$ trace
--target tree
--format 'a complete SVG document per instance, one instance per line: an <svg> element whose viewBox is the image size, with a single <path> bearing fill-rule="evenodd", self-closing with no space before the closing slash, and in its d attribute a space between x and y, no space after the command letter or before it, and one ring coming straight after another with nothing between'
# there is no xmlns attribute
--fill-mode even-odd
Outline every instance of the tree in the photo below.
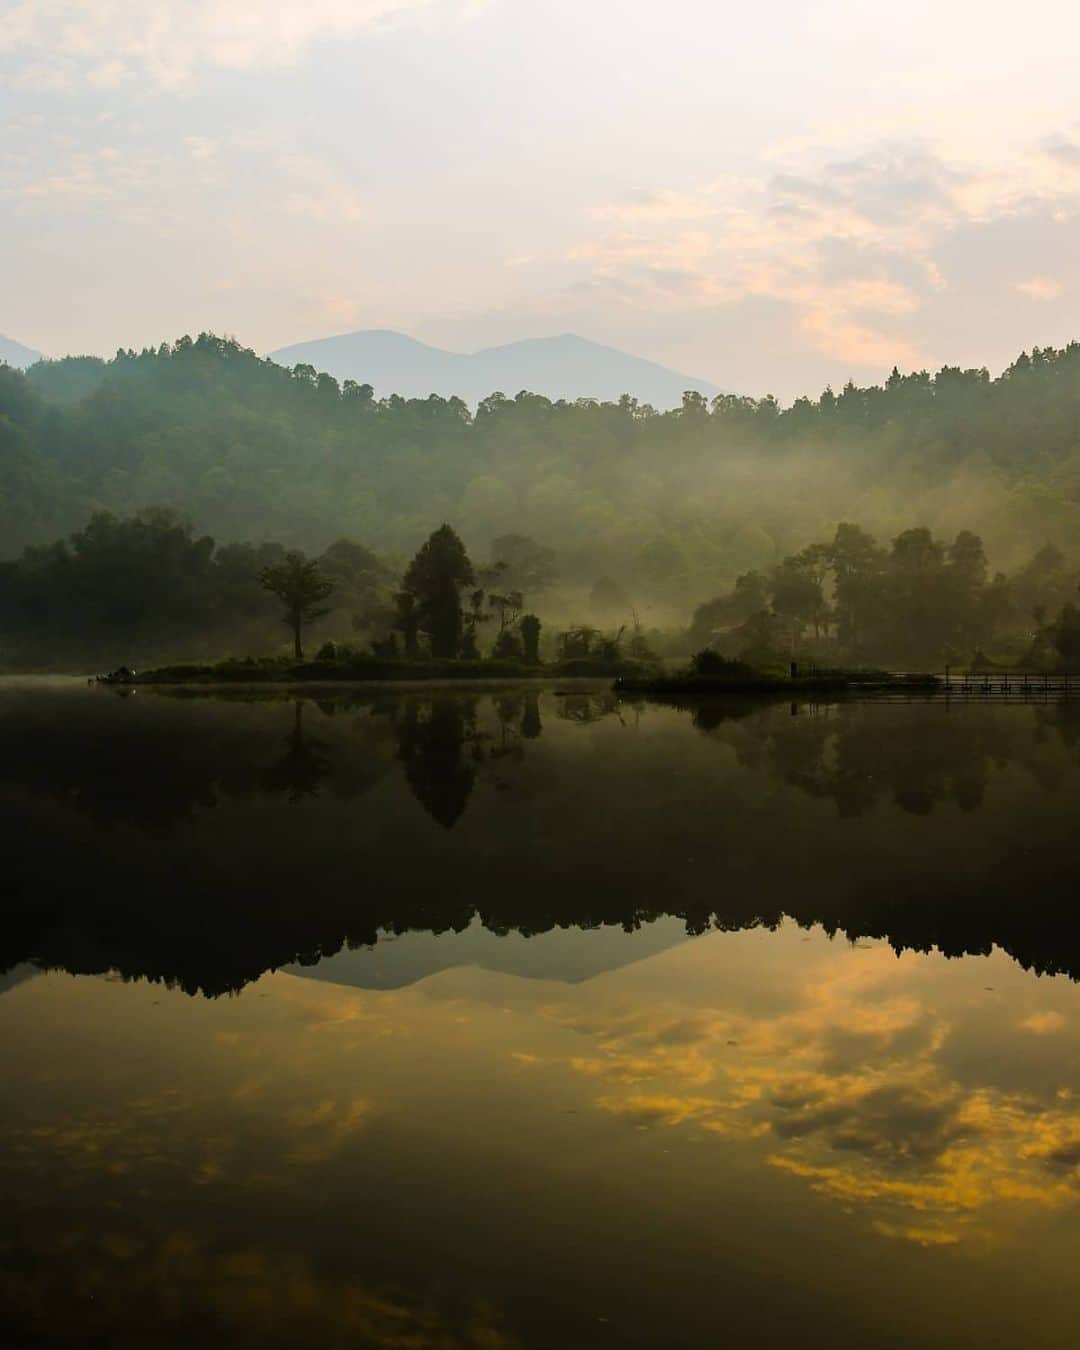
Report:
<svg viewBox="0 0 1080 1350"><path fill-rule="evenodd" d="M539 664L539 643L541 628L541 622L537 616L532 614L526 614L521 618L520 627L524 659L527 664L534 665Z"/></svg>
<svg viewBox="0 0 1080 1350"><path fill-rule="evenodd" d="M837 528L828 554L835 580L835 602L837 634L843 644L855 651L862 647L875 613L879 610L881 576L885 565L885 555L872 536L855 524L842 521Z"/></svg>
<svg viewBox="0 0 1080 1350"><path fill-rule="evenodd" d="M807 557L812 551L807 549L805 553L786 558L773 570L771 582L773 608L776 614L788 620L800 633L805 624L812 623L817 637L824 618L825 605L821 582L812 562Z"/></svg>
<svg viewBox="0 0 1080 1350"><path fill-rule="evenodd" d="M599 630L587 625L577 625L559 634L557 640L559 658L563 660L586 659L594 654L594 644L601 640L602 636Z"/></svg>
<svg viewBox="0 0 1080 1350"><path fill-rule="evenodd" d="M1053 641L1058 653L1060 666L1063 670L1071 672L1080 668L1080 611L1074 603L1069 603L1064 606L1058 619L1053 628Z"/></svg>
<svg viewBox="0 0 1080 1350"><path fill-rule="evenodd" d="M523 648L519 635L511 629L504 629L497 636L492 655L496 660L513 661L519 662L523 660Z"/></svg>
<svg viewBox="0 0 1080 1350"><path fill-rule="evenodd" d="M450 658L459 655L462 639L462 618L461 589L475 582L473 568L461 539L449 525L444 523L422 546L408 567L403 580L403 591L414 597L420 629L428 635L433 657Z"/></svg>
<svg viewBox="0 0 1080 1350"><path fill-rule="evenodd" d="M321 603L333 592L333 583L321 573L317 560L308 560L301 551L289 551L283 563L263 568L259 575L259 585L279 598L285 606L284 620L292 630L294 639L294 653L297 660L303 660L302 627L329 613L329 607Z"/></svg>
<svg viewBox="0 0 1080 1350"><path fill-rule="evenodd" d="M462 657L472 660L479 659L481 655L478 643L478 626L488 621L492 616L484 611L484 602L487 594L482 587L470 592L468 599L468 607L464 614L464 627L460 651Z"/></svg>
<svg viewBox="0 0 1080 1350"><path fill-rule="evenodd" d="M689 631L690 640L694 645L706 646L714 641L718 633L731 629L744 622L753 614L768 608L770 591L768 579L760 572L752 570L737 577L732 591L698 606L694 612Z"/></svg>
<svg viewBox="0 0 1080 1350"><path fill-rule="evenodd" d="M491 592L488 597L489 607L497 613L499 621L499 636L515 624L524 606L524 598L522 592L518 590L511 590L502 592Z"/></svg>
<svg viewBox="0 0 1080 1350"><path fill-rule="evenodd" d="M396 608L394 630L402 633L405 659L414 660L418 654L418 636L420 629L420 617L417 606L416 596L407 590L396 593L395 600Z"/></svg>

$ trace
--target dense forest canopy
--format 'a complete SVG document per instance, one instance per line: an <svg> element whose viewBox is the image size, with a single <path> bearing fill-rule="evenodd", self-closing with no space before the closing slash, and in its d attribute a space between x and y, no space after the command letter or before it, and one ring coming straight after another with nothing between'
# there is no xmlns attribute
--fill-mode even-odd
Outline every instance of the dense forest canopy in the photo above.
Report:
<svg viewBox="0 0 1080 1350"><path fill-rule="evenodd" d="M283 546L318 550L337 535L356 539L400 565L440 520L452 520L473 549L485 552L491 538L516 531L558 551L563 574L587 587L604 577L661 616L681 613L721 591L747 570L772 566L810 539L829 538L840 520L855 520L885 538L917 522L950 539L961 529L978 530L998 566L1017 567L1047 541L1067 550L1080 524L1080 343L1023 355L999 377L959 368L892 376L881 386L845 388L781 408L774 399L687 394L680 409L660 413L633 400L556 402L527 393L490 395L473 412L458 398L375 399L368 385L338 381L305 365L286 370L227 339L207 335L103 360L85 357L38 363L25 374L0 366L0 549L5 557L81 527L96 509L131 514L151 504L175 508L220 539L278 540Z"/></svg>
<svg viewBox="0 0 1080 1350"><path fill-rule="evenodd" d="M797 658L815 663L874 662L905 666L1020 664L1029 669L1080 669L1078 562L1049 543L1011 573L991 572L982 539L969 529L942 540L924 526L908 527L885 544L851 521L765 569L742 572L732 586L660 629L642 626L632 596L603 576L589 590L560 587L557 553L524 535L497 536L486 559L470 557L463 539L444 522L400 571L358 541L340 538L313 559L278 542L219 544L169 508L147 508L127 518L100 511L67 539L27 547L16 561L0 562L0 667L26 669L189 659L228 655L256 656L280 651L286 623L297 661L303 658L302 637L314 635L335 661L363 654L389 660L494 658L533 666L544 660L599 662L604 669L708 650L765 668Z"/></svg>

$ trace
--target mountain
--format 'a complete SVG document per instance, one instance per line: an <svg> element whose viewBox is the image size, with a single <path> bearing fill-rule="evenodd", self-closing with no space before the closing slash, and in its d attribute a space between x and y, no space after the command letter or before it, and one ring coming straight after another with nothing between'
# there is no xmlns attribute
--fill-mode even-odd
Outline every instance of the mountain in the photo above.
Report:
<svg viewBox="0 0 1080 1350"><path fill-rule="evenodd" d="M43 354L18 342L0 335L0 363L5 363L16 369L24 369L43 359Z"/></svg>
<svg viewBox="0 0 1080 1350"><path fill-rule="evenodd" d="M472 405L497 390L513 397L523 389L555 399L594 398L613 401L626 392L662 410L679 405L685 389L711 396L721 391L710 382L674 372L664 366L573 335L524 340L467 354L448 352L392 331L368 330L292 345L270 353L271 359L282 365L308 364L341 380L351 379L372 385L378 397L395 393L408 397L423 397L429 394L456 395Z"/></svg>

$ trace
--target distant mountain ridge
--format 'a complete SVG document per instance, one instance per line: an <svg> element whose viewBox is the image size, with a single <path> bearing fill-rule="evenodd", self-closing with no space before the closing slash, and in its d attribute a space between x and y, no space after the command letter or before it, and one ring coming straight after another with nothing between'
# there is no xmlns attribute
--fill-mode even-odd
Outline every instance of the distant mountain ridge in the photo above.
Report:
<svg viewBox="0 0 1080 1350"><path fill-rule="evenodd" d="M7 337L0 335L0 363L5 363L16 369L25 369L44 358L44 354L38 351Z"/></svg>
<svg viewBox="0 0 1080 1350"><path fill-rule="evenodd" d="M686 389L710 397L722 391L711 382L677 372L656 363L571 334L545 338L527 339L466 354L449 352L389 330L366 330L287 346L270 353L271 360L286 366L308 364L335 377L372 385L377 396L423 397L433 393L447 397L456 395L473 405L497 390L511 397L524 390L554 399L593 398L608 401L627 393L662 410L679 405Z"/></svg>

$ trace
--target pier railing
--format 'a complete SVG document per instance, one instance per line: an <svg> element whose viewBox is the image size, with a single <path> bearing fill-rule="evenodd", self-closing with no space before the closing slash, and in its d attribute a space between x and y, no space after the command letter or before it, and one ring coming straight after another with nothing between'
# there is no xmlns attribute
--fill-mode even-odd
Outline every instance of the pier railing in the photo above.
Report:
<svg viewBox="0 0 1080 1350"><path fill-rule="evenodd" d="M852 692L871 694L876 698L894 699L902 701L953 700L976 702L1053 702L1080 698L1080 673L997 670L958 672L947 669L942 673L890 672L888 684L853 682Z"/></svg>

